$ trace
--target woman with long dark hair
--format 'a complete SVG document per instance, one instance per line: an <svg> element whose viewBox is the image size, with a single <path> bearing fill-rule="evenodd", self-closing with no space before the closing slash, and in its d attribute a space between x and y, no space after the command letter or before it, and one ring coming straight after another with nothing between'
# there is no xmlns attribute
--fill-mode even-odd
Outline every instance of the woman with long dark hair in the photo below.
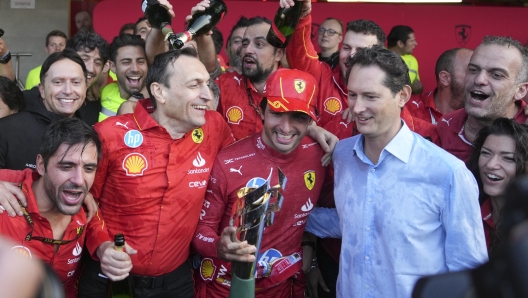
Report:
<svg viewBox="0 0 528 298"><path fill-rule="evenodd" d="M496 232L501 220L501 211L504 205L505 199L503 196L506 186L518 176L525 173L528 160L528 127L506 118L499 118L492 122L491 126L483 128L478 134L474 144L474 150L468 162L468 167L474 175L477 181L480 193L479 198L483 220L485 234L488 251L497 244L500 240Z"/></svg>

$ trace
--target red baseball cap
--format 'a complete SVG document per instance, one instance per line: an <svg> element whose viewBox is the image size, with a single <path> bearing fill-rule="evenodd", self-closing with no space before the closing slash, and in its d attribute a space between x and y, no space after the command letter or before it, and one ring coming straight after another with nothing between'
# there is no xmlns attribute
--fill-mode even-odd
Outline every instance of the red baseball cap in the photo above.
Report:
<svg viewBox="0 0 528 298"><path fill-rule="evenodd" d="M268 77L263 93L263 97L267 98L268 107L275 112L302 112L307 114L317 122L316 101L316 81L313 76L305 72L298 70L281 68L274 72Z"/></svg>

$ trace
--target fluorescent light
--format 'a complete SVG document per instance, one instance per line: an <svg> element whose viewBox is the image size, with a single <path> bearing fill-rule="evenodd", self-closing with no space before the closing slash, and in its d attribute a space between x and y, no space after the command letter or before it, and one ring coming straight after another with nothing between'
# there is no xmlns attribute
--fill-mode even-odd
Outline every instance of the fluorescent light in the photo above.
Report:
<svg viewBox="0 0 528 298"><path fill-rule="evenodd" d="M385 3L460 3L463 1L461 0L327 0L327 2L366 2Z"/></svg>

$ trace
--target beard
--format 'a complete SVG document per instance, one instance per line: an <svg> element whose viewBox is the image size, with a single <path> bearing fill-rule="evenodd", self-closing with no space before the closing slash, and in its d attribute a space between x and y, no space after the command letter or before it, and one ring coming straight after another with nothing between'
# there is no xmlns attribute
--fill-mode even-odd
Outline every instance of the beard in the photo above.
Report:
<svg viewBox="0 0 528 298"><path fill-rule="evenodd" d="M229 65L234 68L241 68L242 64L241 51L242 47L241 47L234 52L230 52L229 59Z"/></svg>
<svg viewBox="0 0 528 298"><path fill-rule="evenodd" d="M463 108L464 108L464 104L465 100L466 92L463 84L461 84L455 81L453 81L449 87L450 88L451 96L450 106L453 110L457 110Z"/></svg>
<svg viewBox="0 0 528 298"><path fill-rule="evenodd" d="M48 197L62 214L69 215L73 215L77 214L80 210L84 201L84 197L86 196L88 191L86 188L77 186L69 182L62 185L57 189L51 180L47 177L43 175L43 184L45 193ZM82 198L77 205L69 205L63 202L61 198L61 193L65 190L70 190L83 191Z"/></svg>
<svg viewBox="0 0 528 298"><path fill-rule="evenodd" d="M269 76L273 71L273 67L267 68L269 69L264 69L261 64L257 61L255 59L255 66L257 66L253 69L248 69L243 66L245 65L242 65L242 74L248 78L249 78L251 82L256 83L262 83L266 81Z"/></svg>

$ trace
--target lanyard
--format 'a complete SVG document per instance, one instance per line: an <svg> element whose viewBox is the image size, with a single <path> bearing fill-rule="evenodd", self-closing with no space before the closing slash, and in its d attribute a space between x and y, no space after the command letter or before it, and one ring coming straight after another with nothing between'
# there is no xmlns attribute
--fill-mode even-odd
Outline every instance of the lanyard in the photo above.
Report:
<svg viewBox="0 0 528 298"><path fill-rule="evenodd" d="M32 234L34 230L34 222L26 208L24 207L20 201L18 201L22 210L23 213L26 220L30 225L32 229L27 235L25 238L25 241L37 240L48 244L59 245L64 245L72 242L77 240L82 234L84 230L84 225L83 225L79 228L77 228L77 237L71 240L59 240L38 236L33 236ZM18 186L28 194L27 190L25 189L24 189L22 185Z"/></svg>
<svg viewBox="0 0 528 298"><path fill-rule="evenodd" d="M254 99L253 101L253 96L252 96L250 88L248 87L247 80L248 80L246 76L244 79L244 86L246 90L248 97L248 99L249 105L253 107L259 116L260 114L261 116L261 112L259 107L255 106Z"/></svg>

